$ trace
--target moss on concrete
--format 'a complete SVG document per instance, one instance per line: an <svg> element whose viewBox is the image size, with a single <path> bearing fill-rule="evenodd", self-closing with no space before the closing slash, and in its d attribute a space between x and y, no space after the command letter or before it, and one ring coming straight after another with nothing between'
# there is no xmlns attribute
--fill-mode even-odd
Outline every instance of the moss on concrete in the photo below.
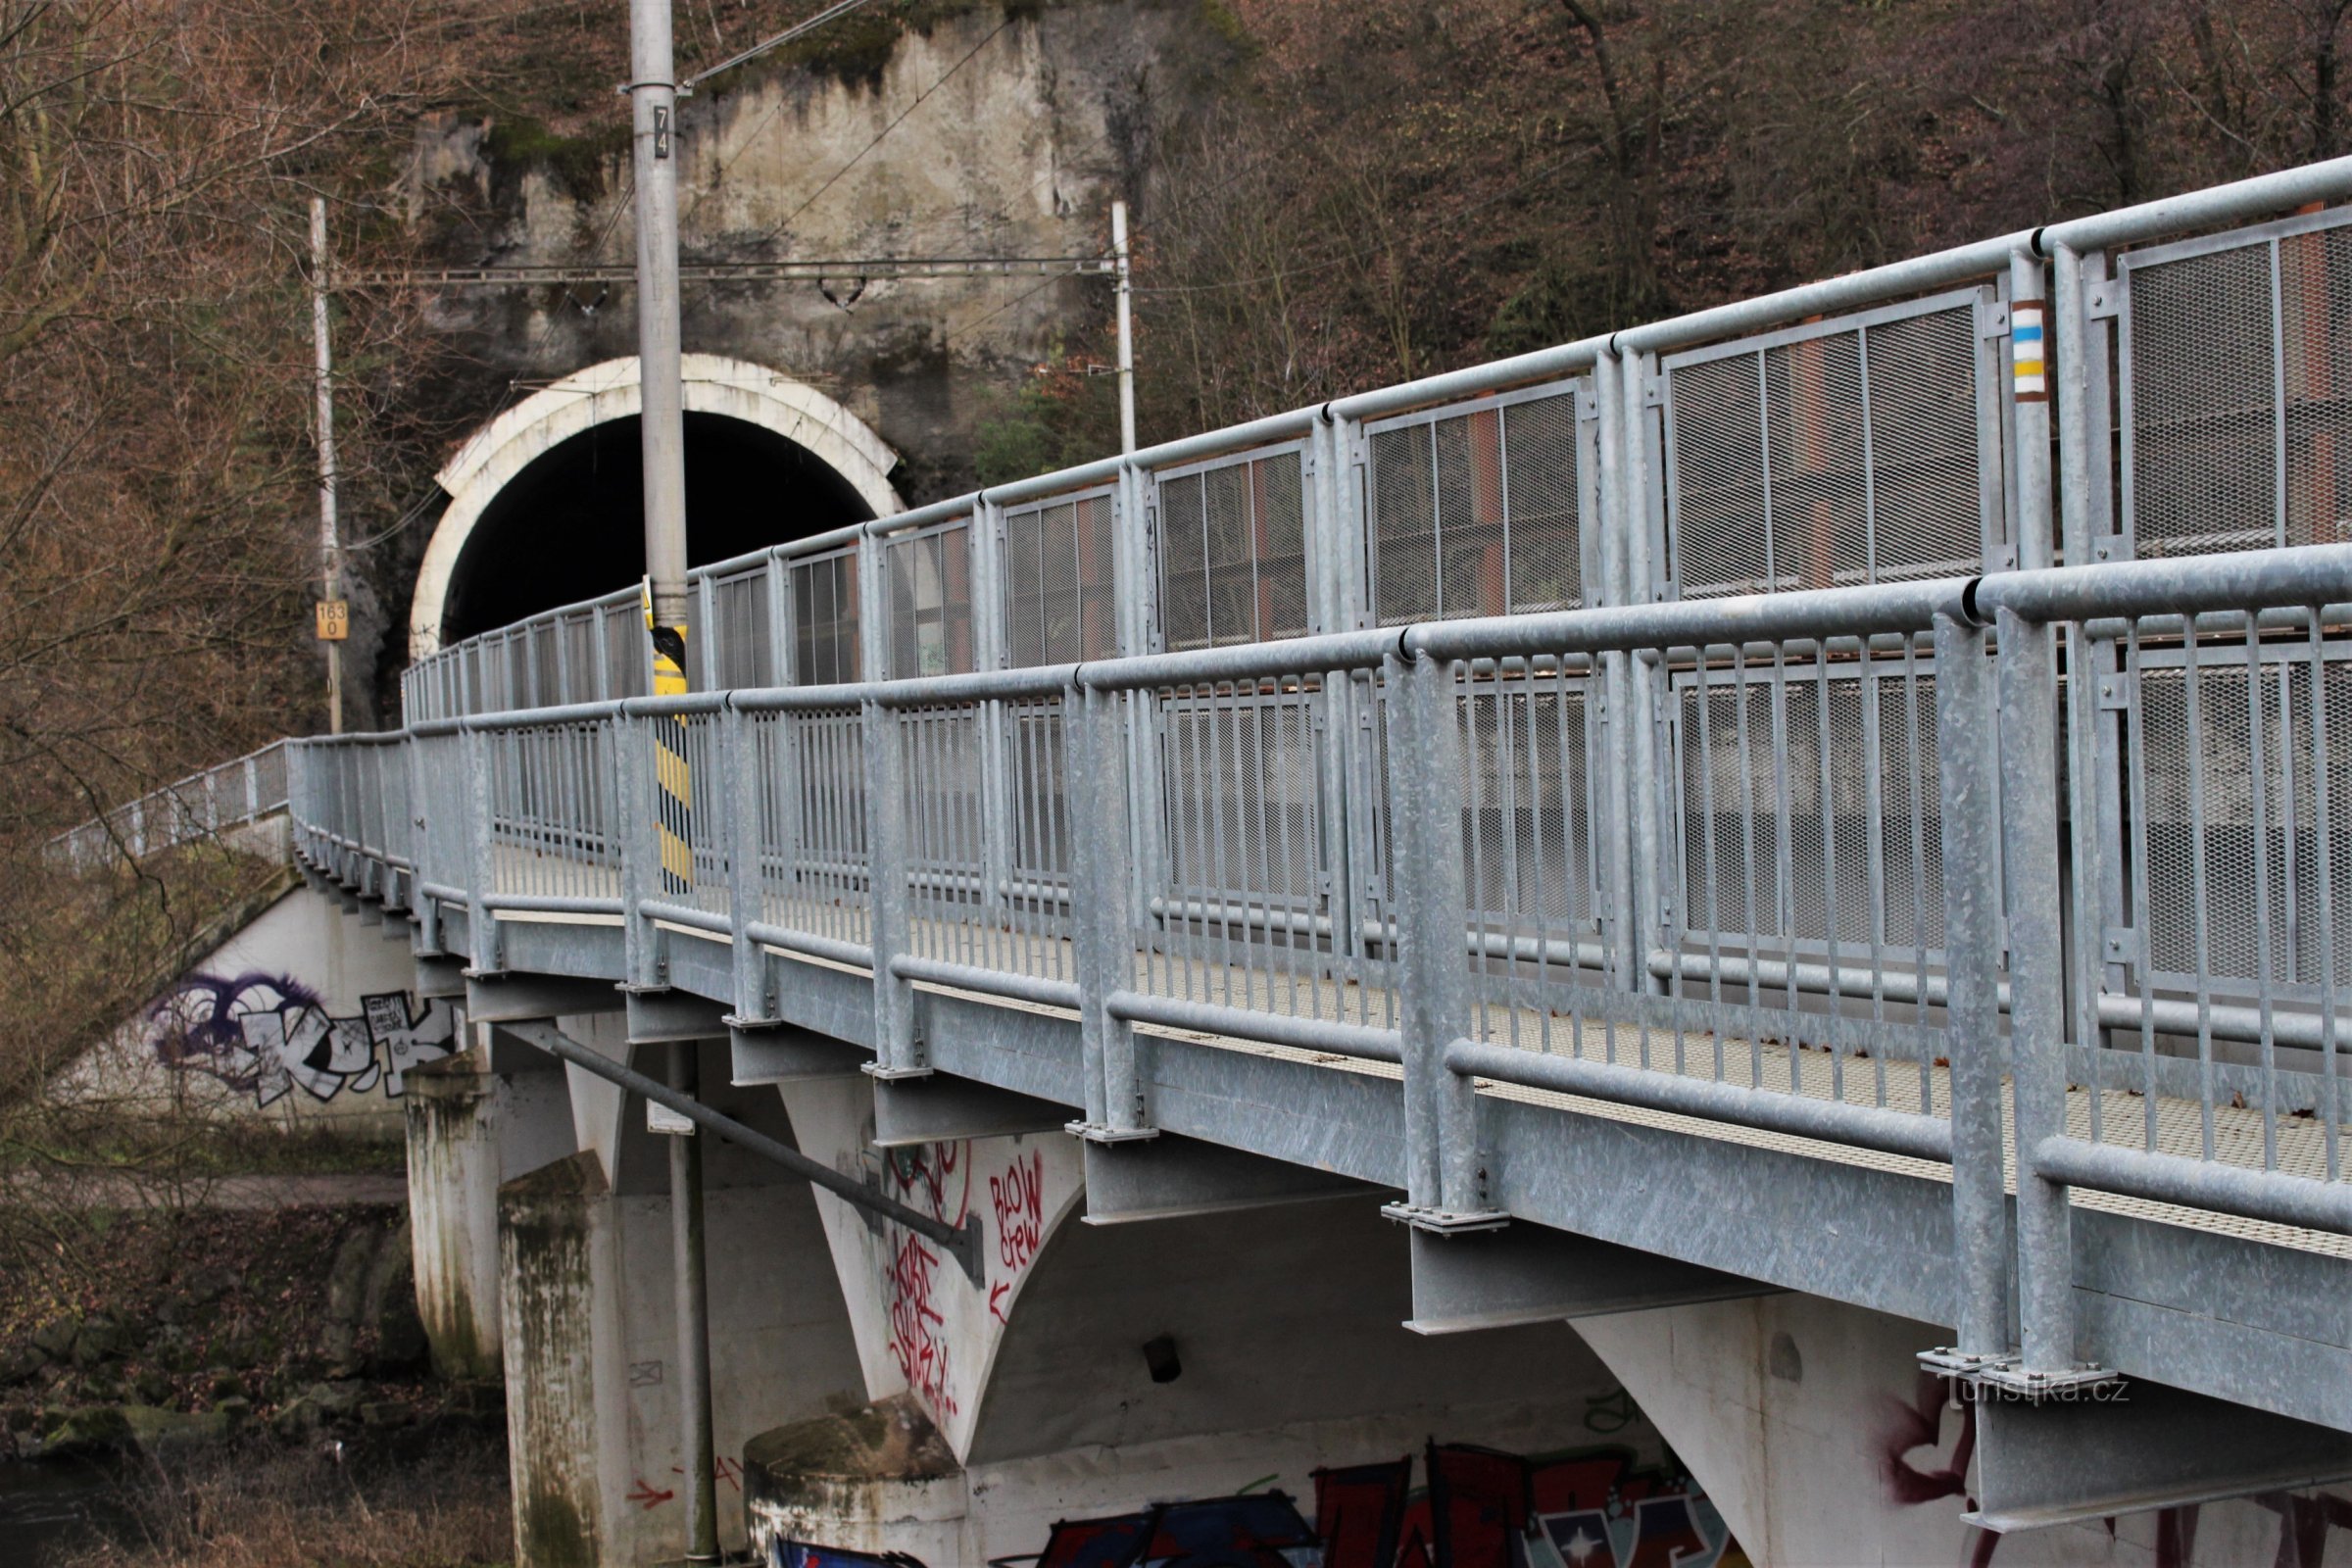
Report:
<svg viewBox="0 0 2352 1568"><path fill-rule="evenodd" d="M944 1438L910 1396L902 1395L843 1412L824 1415L757 1435L746 1443L743 1460L748 1486L756 1494L789 1505L815 1493L830 1493L842 1482L933 1480L956 1475L959 1467Z"/></svg>
<svg viewBox="0 0 2352 1568"><path fill-rule="evenodd" d="M483 137L482 152L496 170L511 171L533 168L544 170L559 188L575 201L586 203L601 198L607 190L607 170L628 154L632 131L628 122L599 125L572 136L552 131L542 121L528 115L502 115L492 120Z"/></svg>

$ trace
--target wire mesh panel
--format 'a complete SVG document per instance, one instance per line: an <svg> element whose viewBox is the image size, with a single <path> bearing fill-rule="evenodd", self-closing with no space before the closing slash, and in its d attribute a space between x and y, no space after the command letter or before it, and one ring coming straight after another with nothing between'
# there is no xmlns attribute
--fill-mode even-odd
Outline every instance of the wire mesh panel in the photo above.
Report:
<svg viewBox="0 0 2352 1568"><path fill-rule="evenodd" d="M489 767L490 848L487 893L529 898L619 898L618 856L609 722L588 722L527 726L487 732L481 737Z"/></svg>
<svg viewBox="0 0 2352 1568"><path fill-rule="evenodd" d="M610 701L649 694L650 642L641 608L635 601L615 603L607 601L597 612L603 621L605 649L604 697Z"/></svg>
<svg viewBox="0 0 2352 1568"><path fill-rule="evenodd" d="M1993 289L1968 290L1664 359L1668 574L1682 598L1975 573L1998 557L2003 513L1997 377L1982 322L1998 305Z"/></svg>
<svg viewBox="0 0 2352 1568"><path fill-rule="evenodd" d="M1592 735L1588 703L1592 676L1584 662L1551 661L1544 667L1507 670L1462 684L1465 808L1462 824L1466 906L1480 939L1509 941L1529 936L1555 943L1589 942L1599 935L1600 872L1593 836Z"/></svg>
<svg viewBox="0 0 2352 1568"><path fill-rule="evenodd" d="M1150 715L1156 730L1163 781L1155 833L1159 858L1148 906L1140 988L1158 996L1284 1015L1385 1028L1395 1027L1395 998L1385 962L1369 961L1330 917L1319 790L1323 676L1291 676L1129 693L1122 699L1131 722Z"/></svg>
<svg viewBox="0 0 2352 1568"><path fill-rule="evenodd" d="M1113 600L1114 563L1112 496L1109 490L1009 510L1004 515L1004 606L1008 663L1015 668L1112 657L1118 651Z"/></svg>
<svg viewBox="0 0 2352 1568"><path fill-rule="evenodd" d="M1579 416L1590 408L1590 383L1582 380L1483 402L1466 410L1443 410L1366 425L1369 571L1378 624L1582 607L1588 573L1598 565L1591 524L1597 474L1597 422Z"/></svg>
<svg viewBox="0 0 2352 1568"><path fill-rule="evenodd" d="M1009 885L1001 890L1004 896L1059 906L1067 901L1073 843L1067 789L1067 750L1061 704L1058 698L1002 705L1000 732L1008 796Z"/></svg>
<svg viewBox="0 0 2352 1568"><path fill-rule="evenodd" d="M787 929L842 943L865 944L870 941L870 869L862 715L857 709L830 711L759 713L748 716L753 751L760 770L760 867L764 918Z"/></svg>
<svg viewBox="0 0 2352 1568"><path fill-rule="evenodd" d="M1010 705L1005 723L991 727L986 709L979 706L908 710L897 715L909 786L906 816L911 901L910 947L921 957L1069 982L1077 979L1070 925L1069 855L1074 830L1064 782L1065 751L1059 701ZM986 739L992 733L1007 738L1009 797L1003 810L992 810Z"/></svg>
<svg viewBox="0 0 2352 1568"><path fill-rule="evenodd" d="M1177 651L1303 635L1308 629L1306 564L1303 539L1303 471L1301 451L1295 449L1158 475L1154 525L1159 568L1159 629L1162 648Z"/></svg>
<svg viewBox="0 0 2352 1568"><path fill-rule="evenodd" d="M721 689L769 687L777 684L776 642L771 624L767 563L759 566L717 578L712 585L714 624L711 629L717 684Z"/></svg>
<svg viewBox="0 0 2352 1568"><path fill-rule="evenodd" d="M419 882L444 889L468 888L471 871L468 788L462 737L452 732L414 736L416 775L419 792L416 813L422 818L416 870Z"/></svg>
<svg viewBox="0 0 2352 1568"><path fill-rule="evenodd" d="M791 562L794 624L794 656L793 684L804 686L850 683L860 678L860 645L857 551L845 550L818 557Z"/></svg>
<svg viewBox="0 0 2352 1568"><path fill-rule="evenodd" d="M1592 808L1582 805L1581 668L1557 661L1497 680L1464 678L1455 710L1461 759L1462 850L1478 1039L1794 1095L1941 1116L1949 1107L1939 1017L1941 906L1934 682L1925 638L1886 637L1876 646L1657 649L1637 653L1637 679L1656 679L1669 713L1668 753L1653 776L1633 781L1654 798L1662 900L1653 926L1626 954L1639 972L1612 974L1601 892L1624 846L1592 831Z"/></svg>
<svg viewBox="0 0 2352 1568"><path fill-rule="evenodd" d="M560 623L556 617L550 616L532 622L527 629L530 706L540 707L555 706L563 702L564 656Z"/></svg>
<svg viewBox="0 0 2352 1568"><path fill-rule="evenodd" d="M1835 662L1775 653L1757 661L1735 657L1684 674L1676 684L1686 929L1713 952L1742 952L1751 941L1808 956L1867 953L1915 972L1941 960L1943 897L1933 672L1922 647Z"/></svg>
<svg viewBox="0 0 2352 1568"><path fill-rule="evenodd" d="M2340 541L2352 501L2352 237L2342 211L2120 257L2125 527L2136 555L2161 556Z"/></svg>
<svg viewBox="0 0 2352 1568"><path fill-rule="evenodd" d="M415 812L411 808L411 779L407 742L381 745L372 748L375 765L374 786L381 796L380 845L384 858L393 868L414 870L416 850Z"/></svg>
<svg viewBox="0 0 2352 1568"><path fill-rule="evenodd" d="M605 671L598 663L595 645L595 610L582 610L564 613L560 622L564 657L564 682L557 701L567 704L602 700Z"/></svg>
<svg viewBox="0 0 2352 1568"><path fill-rule="evenodd" d="M890 627L890 678L970 672L974 666L969 520L965 519L918 533L894 537L887 544Z"/></svg>
<svg viewBox="0 0 2352 1568"><path fill-rule="evenodd" d="M2352 781L2352 645L2328 636L2317 615L2288 612L2260 634L2239 614L2204 616L2193 630L2176 616L2129 624L2113 642L2115 673L2102 679L2102 703L2120 721L2101 728L2102 761L2121 789L2120 904L2103 914L2097 939L2107 977L2097 1002L2085 1112L2094 1140L2139 1144L2149 1150L2334 1179L2342 1174L2337 1142L2347 1107L2338 1086L2342 999L2352 984L2352 917L2342 886L2352 841L2343 824Z"/></svg>
<svg viewBox="0 0 2352 1568"><path fill-rule="evenodd" d="M2196 638L2126 636L2122 646L2129 717L2122 730L2132 862L2145 882L2145 965L2154 983L2248 1001L2264 993L2305 1001L2352 983L2352 899L2336 900L2323 867L2340 876L2348 848L2338 821L2352 786L2352 645L2275 636L2249 645L2243 634L2210 631ZM2132 962L2139 932L2121 920L2130 935L2116 955Z"/></svg>

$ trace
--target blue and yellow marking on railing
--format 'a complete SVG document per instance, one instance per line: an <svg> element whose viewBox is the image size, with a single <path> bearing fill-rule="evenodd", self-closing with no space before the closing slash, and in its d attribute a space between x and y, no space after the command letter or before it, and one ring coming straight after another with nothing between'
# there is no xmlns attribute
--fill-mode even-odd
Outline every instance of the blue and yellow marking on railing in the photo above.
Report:
<svg viewBox="0 0 2352 1568"><path fill-rule="evenodd" d="M2044 345L2044 304L2037 300L2021 300L2013 303L2011 310L2011 329L2014 398L2019 403L2045 402L2048 396Z"/></svg>
<svg viewBox="0 0 2352 1568"><path fill-rule="evenodd" d="M661 888L665 897L691 893L695 886L691 780L688 757L688 721L684 716L664 715L652 719L654 749ZM653 695L659 697L686 695L686 625L662 626L654 624L650 586L646 598L646 617L653 648Z"/></svg>

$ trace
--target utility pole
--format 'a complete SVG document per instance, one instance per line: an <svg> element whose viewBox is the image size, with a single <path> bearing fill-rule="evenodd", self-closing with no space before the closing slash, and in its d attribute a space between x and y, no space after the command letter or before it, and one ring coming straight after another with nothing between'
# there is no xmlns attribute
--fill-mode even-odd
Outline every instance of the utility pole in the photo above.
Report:
<svg viewBox="0 0 2352 1568"><path fill-rule="evenodd" d="M652 647L653 691L658 698L685 694L689 636L678 261L677 126L670 0L631 0L631 97L638 290L647 618ZM683 1559L689 1564L719 1563L711 1424L703 1190L699 1141L675 1134L669 1164L677 1328L685 1537ZM660 800L662 884L667 897L690 891L693 884L691 791L688 773L687 718L663 715L650 723ZM692 1044L672 1049L673 1083L684 1093L696 1092Z"/></svg>
<svg viewBox="0 0 2352 1568"><path fill-rule="evenodd" d="M649 587L655 695L676 695L685 692L687 662L687 550L683 455L675 106L670 0L631 0L632 78L626 89L632 101L639 323L645 551Z"/></svg>
<svg viewBox="0 0 2352 1568"><path fill-rule="evenodd" d="M1117 378L1122 455L1131 455L1136 449L1136 430L1131 299L1132 289L1126 203L1122 200L1114 201L1111 210L1112 241L1116 280Z"/></svg>
<svg viewBox="0 0 2352 1568"><path fill-rule="evenodd" d="M342 596L333 428L326 208L323 197L313 196L310 213L313 263L312 281L315 347L315 392L319 491L322 598L316 616L316 634L325 644L329 733L343 732L341 644L348 631L348 610Z"/></svg>

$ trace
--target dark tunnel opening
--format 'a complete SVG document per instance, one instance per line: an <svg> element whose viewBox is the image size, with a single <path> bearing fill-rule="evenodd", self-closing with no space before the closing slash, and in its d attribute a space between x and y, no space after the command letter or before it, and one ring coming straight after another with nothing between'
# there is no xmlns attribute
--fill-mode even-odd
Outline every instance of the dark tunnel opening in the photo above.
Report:
<svg viewBox="0 0 2352 1568"><path fill-rule="evenodd" d="M477 520L453 569L441 617L444 644L514 622L533 613L631 586L644 575L640 421L633 416L596 425L540 455L499 492ZM808 451L768 429L724 416L689 413L684 417L689 561L697 566L872 516L871 510L847 478Z"/></svg>

